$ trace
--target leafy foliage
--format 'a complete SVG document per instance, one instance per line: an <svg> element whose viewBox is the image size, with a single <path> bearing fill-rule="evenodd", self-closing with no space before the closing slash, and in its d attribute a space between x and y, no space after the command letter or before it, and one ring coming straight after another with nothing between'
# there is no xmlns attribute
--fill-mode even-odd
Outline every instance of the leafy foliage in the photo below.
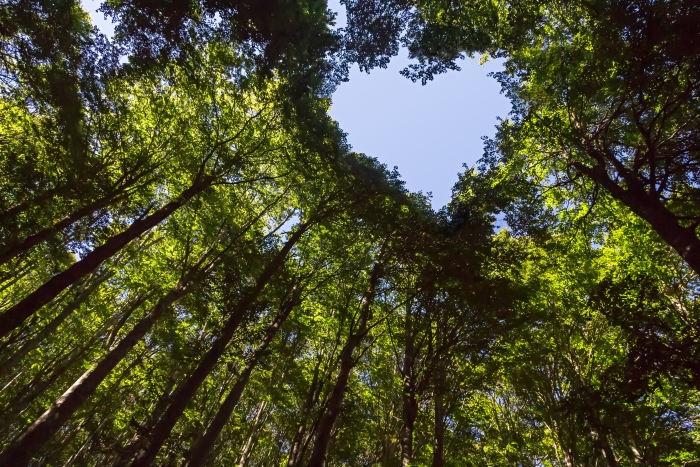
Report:
<svg viewBox="0 0 700 467"><path fill-rule="evenodd" d="M76 1L11 0L0 5L0 312L0 465L16 466L283 465L288 466L556 466L699 465L700 327L697 231L698 6L688 1L536 2L347 0L348 27L337 30L325 1L107 1L101 8L117 22L114 42L100 36ZM497 76L514 107L476 167L464 170L449 205L436 213L422 195L406 191L398 173L349 148L337 123L328 117L329 95L356 62L364 70L385 66L403 44L417 60L403 74L426 83L436 73L457 68L456 58L477 53L505 59L505 70Z"/></svg>

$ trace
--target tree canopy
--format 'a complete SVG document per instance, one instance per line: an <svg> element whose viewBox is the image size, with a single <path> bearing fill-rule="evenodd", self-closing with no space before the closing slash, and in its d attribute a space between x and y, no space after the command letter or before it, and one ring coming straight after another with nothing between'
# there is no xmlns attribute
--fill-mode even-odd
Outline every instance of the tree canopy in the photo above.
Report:
<svg viewBox="0 0 700 467"><path fill-rule="evenodd" d="M77 0L5 0L0 6L0 422L0 466L385 466L700 466L700 125L700 5L689 0L496 1L476 0L345 0L348 26L338 29L325 0L108 0L100 7L116 24L114 38L101 35ZM414 60L401 74L428 86L435 74L457 69L464 56L504 59L504 71L494 74L514 106L476 166L464 168L448 205L436 212L424 195L407 190L399 175L368 155L352 152L339 123L328 116L333 91L347 79L349 67L383 68L405 46Z"/></svg>

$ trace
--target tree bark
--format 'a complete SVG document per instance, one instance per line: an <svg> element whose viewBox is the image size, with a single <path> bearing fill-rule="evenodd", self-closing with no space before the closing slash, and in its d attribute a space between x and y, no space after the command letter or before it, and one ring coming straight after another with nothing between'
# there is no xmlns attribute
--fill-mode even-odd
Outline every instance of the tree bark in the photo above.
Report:
<svg viewBox="0 0 700 467"><path fill-rule="evenodd" d="M114 274L108 271L100 276L91 284L83 290L70 302L66 305L60 313L56 316L40 331L0 365L0 376L3 376L11 371L17 363L19 363L28 353L37 348L40 343L51 334L64 322L67 317L80 307L81 304L85 302L92 292L103 282Z"/></svg>
<svg viewBox="0 0 700 467"><path fill-rule="evenodd" d="M109 320L102 328L98 329L88 341L81 346L73 349L66 355L60 355L45 367L52 370L48 377L42 380L47 371L39 371L32 381L24 387L14 399L5 406L7 407L0 425L0 433L4 432L5 428L10 426L16 417L21 414L29 405L52 385L68 370L77 362L86 355L111 324Z"/></svg>
<svg viewBox="0 0 700 467"><path fill-rule="evenodd" d="M225 425L228 421L240 398L253 370L263 355L268 346L279 330L291 311L298 304L297 297L293 298L282 305L279 311L267 329L265 335L247 364L217 413L202 437L195 445L190 456L188 467L200 467L205 465L206 459Z"/></svg>
<svg viewBox="0 0 700 467"><path fill-rule="evenodd" d="M303 452L302 447L306 424L312 409L315 404L318 397L319 379L320 368L323 360L323 353L321 352L318 360L315 366L311 384L305 402L301 415L301 419L298 428L291 445L290 454L288 458L287 467L296 467Z"/></svg>
<svg viewBox="0 0 700 467"><path fill-rule="evenodd" d="M617 467L618 463L613 451L608 441L607 435L607 431L601 423L596 409L590 409L590 421L593 426L596 437L596 443L607 463L609 467Z"/></svg>
<svg viewBox="0 0 700 467"><path fill-rule="evenodd" d="M266 401L262 401L259 406L253 424L250 429L245 443L241 451L241 455L238 463L238 467L245 467L258 437L258 431L261 425L265 422L266 417L261 417L266 406Z"/></svg>
<svg viewBox="0 0 700 467"><path fill-rule="evenodd" d="M201 178L197 180L176 199L172 201L145 218L134 221L125 231L110 238L102 245L96 248L80 260L64 271L54 276L25 298L0 316L0 338L7 336L10 332L20 326L22 322L54 298L60 293L83 277L90 273L103 262L111 257L132 241L164 220L194 197L202 192L212 184L212 178Z"/></svg>
<svg viewBox="0 0 700 467"><path fill-rule="evenodd" d="M434 433L433 454L432 467L444 467L444 426L445 420L443 394L443 388L437 388L434 397ZM438 374L440 374L442 370L438 369Z"/></svg>
<svg viewBox="0 0 700 467"><path fill-rule="evenodd" d="M51 198L60 193L69 192L71 188L69 184L65 184L47 190L40 194L22 202L0 213L0 225L4 225L8 220L9 218L14 217L39 204Z"/></svg>
<svg viewBox="0 0 700 467"><path fill-rule="evenodd" d="M677 251L686 262L696 273L700 275L700 240L697 235L695 228L681 226L673 213L656 197L649 195L641 185L630 180L626 180L628 187L624 188L611 179L604 167L598 165L592 168L581 163L575 161L572 165L580 172L587 176L604 188L615 198L621 202L637 215L647 222L660 238Z"/></svg>
<svg viewBox="0 0 700 467"><path fill-rule="evenodd" d="M225 351L234 333L243 319L246 311L254 302L267 283L284 264L288 254L311 224L301 224L294 234L290 237L275 257L264 269L253 288L236 304L220 334L210 349L204 356L190 377L186 379L177 391L170 406L154 428L148 446L138 454L131 467L148 467L154 462L160 449L170 434L173 428L200 386L215 367L219 359Z"/></svg>
<svg viewBox="0 0 700 467"><path fill-rule="evenodd" d="M444 348L445 332L444 328L438 320L435 338L436 349L435 352L435 359L433 365L433 386L434 420L433 453L432 467L444 467L444 422L445 418L444 401L443 396L446 390L445 377L446 379L445 368L446 363L443 359L443 355L440 349Z"/></svg>
<svg viewBox="0 0 700 467"><path fill-rule="evenodd" d="M372 272L368 289L363 298L357 330L351 333L341 352L340 359L340 369L326 410L322 417L318 428L317 435L309 462L305 467L323 467L325 461L326 453L331 437L332 430L341 410L350 374L356 362L353 358L353 352L362 341L365 335L371 307L376 291L376 287L380 277L382 269L381 263L375 262Z"/></svg>
<svg viewBox="0 0 700 467"><path fill-rule="evenodd" d="M125 467L132 459L145 440L148 435L167 408L172 399L173 391L176 381L173 377L166 387L164 392L155 404L148 419L137 428L136 432L124 448L119 450L119 454L116 460L112 463L112 467Z"/></svg>
<svg viewBox="0 0 700 467"><path fill-rule="evenodd" d="M104 208L109 206L119 198L120 192L114 192L93 202L74 212L58 222L49 227L43 229L19 242L2 249L0 252L0 265L4 264L8 262L39 244L51 238L56 234L69 227L76 222Z"/></svg>
<svg viewBox="0 0 700 467"><path fill-rule="evenodd" d="M413 375L414 370L413 365L414 351L411 306L410 301L406 308L404 340L404 358L402 371L403 381L402 406L403 422L401 433L401 449L402 467L408 467L413 457L413 437L414 425L418 408L416 400L415 387Z"/></svg>
<svg viewBox="0 0 700 467"><path fill-rule="evenodd" d="M27 429L11 443L0 455L0 465L11 467L26 467L31 459L71 417L94 392L102 382L147 333L161 316L169 309L171 305L191 291L196 281L213 269L215 263L210 263L203 272L200 265L191 269L184 279L162 298L158 302L145 317L141 319L129 333L93 368L87 371L42 415Z"/></svg>

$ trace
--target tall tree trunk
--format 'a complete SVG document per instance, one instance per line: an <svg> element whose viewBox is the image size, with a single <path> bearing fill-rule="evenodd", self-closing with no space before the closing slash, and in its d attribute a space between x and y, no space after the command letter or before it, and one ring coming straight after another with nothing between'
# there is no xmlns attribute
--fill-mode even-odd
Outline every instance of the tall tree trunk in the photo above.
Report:
<svg viewBox="0 0 700 467"><path fill-rule="evenodd" d="M88 349L83 349L83 351L75 353L72 357L61 359L58 357L54 360L53 370L46 379L42 379L47 372L42 370L12 398L5 406L0 423L0 436L5 437L12 425L25 410L59 378L78 360L84 356ZM60 359L60 364L54 364Z"/></svg>
<svg viewBox="0 0 700 467"><path fill-rule="evenodd" d="M253 423L250 429L245 443L241 451L241 455L238 463L238 467L245 467L258 437L258 433L260 428L265 421L266 417L263 417L262 415L266 406L266 401L262 401L259 406Z"/></svg>
<svg viewBox="0 0 700 467"><path fill-rule="evenodd" d="M287 467L295 467L299 461L302 453L302 446L304 439L304 434L307 422L312 409L315 404L318 397L318 393L320 388L319 374L321 365L323 360L323 352L321 352L315 366L311 384L301 413L301 419L296 433L291 444L290 453L288 458Z"/></svg>
<svg viewBox="0 0 700 467"><path fill-rule="evenodd" d="M58 447L46 455L38 465L51 465L55 463L55 459L72 441L91 420L95 413L100 409L104 409L115 397L116 390L121 384L124 379L131 375L134 368L141 364L144 357L148 352L145 350L138 355L119 375L116 380L112 381L106 389L105 395L93 404L89 411L85 414L83 419L78 423L76 427L70 430L64 430L68 433L60 433L64 436Z"/></svg>
<svg viewBox="0 0 700 467"><path fill-rule="evenodd" d="M93 431L92 429L86 440L82 444L78 451L69 458L63 466L64 467L69 467L73 465L80 458L83 451L93 440L99 433L101 429L110 419L108 416L103 418L103 419Z"/></svg>
<svg viewBox="0 0 700 467"><path fill-rule="evenodd" d="M597 439L595 441L609 467L617 467L618 463L607 437L607 428L601 423L598 411L595 407L595 403L591 402L588 412L589 423L590 423Z"/></svg>
<svg viewBox="0 0 700 467"><path fill-rule="evenodd" d="M137 457L131 465L133 467L148 467L153 463L160 449L170 434L173 428L200 386L215 367L219 359L223 354L246 312L256 299L265 286L283 265L289 252L306 231L311 224L301 224L270 263L264 269L253 288L236 304L220 334L210 349L201 360L198 366L179 388L176 393L171 404L152 432L148 445Z"/></svg>
<svg viewBox="0 0 700 467"><path fill-rule="evenodd" d="M136 453L142 446L146 440L148 435L167 408L172 399L173 390L177 381L172 376L163 393L153 407L150 415L146 421L137 428L136 432L131 439L123 449L119 450L119 454L116 460L112 463L112 467L124 467L131 461Z"/></svg>
<svg viewBox="0 0 700 467"><path fill-rule="evenodd" d="M401 447L402 467L408 467L413 457L413 437L414 425L417 414L417 406L414 380L413 376L414 372L414 353L411 305L410 300L406 307L405 325L404 332L404 358L402 371L403 381L402 406L403 423L401 433Z"/></svg>
<svg viewBox="0 0 700 467"><path fill-rule="evenodd" d="M189 460L188 467L199 467L203 466L216 440L228 421L240 398L253 370L263 355L266 349L292 310L298 303L297 296L292 298L282 305L279 311L267 329L264 336L230 392L204 434L194 446Z"/></svg>
<svg viewBox="0 0 700 467"><path fill-rule="evenodd" d="M212 184L212 178L206 177L198 179L176 199L172 201L145 218L136 220L125 231L110 238L102 245L96 248L64 271L54 276L25 298L0 316L0 338L5 337L25 320L67 288L83 277L90 273L103 262L111 257L132 241L164 220L194 197L202 192Z"/></svg>
<svg viewBox="0 0 700 467"><path fill-rule="evenodd" d="M197 281L208 274L217 263L212 262L202 271L199 263L189 271L177 286L160 299L147 315L139 321L129 333L93 368L87 371L41 416L0 454L0 465L11 467L26 467L31 459L71 417L94 392L102 382L147 333L155 323L170 307L174 303L192 290Z"/></svg>
<svg viewBox="0 0 700 467"><path fill-rule="evenodd" d="M149 297L151 290L149 290L138 296L126 305L125 309L121 313L118 319L112 328L107 339L104 341L103 346L106 350L110 350L118 334L130 317Z"/></svg>
<svg viewBox="0 0 700 467"><path fill-rule="evenodd" d="M443 393L444 393L444 374L439 362L436 371L436 387L434 395L434 431L433 454L432 467L443 467L445 462L444 457L444 445L445 419Z"/></svg>
<svg viewBox="0 0 700 467"><path fill-rule="evenodd" d="M8 404L2 422L0 422L0 433L2 433L6 427L10 426L16 417L22 413L32 402L42 394L68 370L77 362L86 355L104 332L108 329L111 324L109 322L95 333L92 338L82 345L77 348L70 351L68 355L57 357L61 364L52 363L47 367L52 370L48 378L41 380L45 373L41 371L35 377L20 393L13 401Z"/></svg>
<svg viewBox="0 0 700 467"><path fill-rule="evenodd" d="M612 196L620 201L634 213L646 221L657 234L670 246L675 249L686 262L696 273L700 275L700 240L696 233L696 229L692 227L686 227L679 225L678 220L657 197L649 195L640 184L626 177L627 189L623 188L611 179L604 167L598 165L592 168L580 163L576 162L572 165L580 172L589 177L608 191Z"/></svg>
<svg viewBox="0 0 700 467"><path fill-rule="evenodd" d="M434 400L435 408L434 420L435 426L432 467L444 467L444 413L443 396L441 393L437 393Z"/></svg>
<svg viewBox="0 0 700 467"><path fill-rule="evenodd" d="M66 184L64 185L60 185L45 191L10 208L0 213L0 225L4 225L9 219L18 215L35 206L36 206L60 193L68 192L72 189L70 184Z"/></svg>
<svg viewBox="0 0 700 467"><path fill-rule="evenodd" d="M29 250L35 246L51 238L56 234L69 227L81 219L89 216L100 210L109 206L120 199L121 192L117 191L92 202L76 211L49 227L45 228L34 234L12 245L10 245L0 250L0 265L4 264Z"/></svg>
<svg viewBox="0 0 700 467"><path fill-rule="evenodd" d="M20 348L16 351L6 360L0 364L0 376L3 376L11 371L28 353L37 348L40 343L55 331L64 322L67 317L80 307L98 286L113 275L113 272L107 271L99 276L86 288L78 293L76 297L64 307L62 311L50 321L47 325Z"/></svg>
<svg viewBox="0 0 700 467"><path fill-rule="evenodd" d="M322 417L318 428L317 435L309 462L305 467L322 467L325 461L326 453L331 437L333 427L340 413L350 374L356 362L353 358L353 352L362 341L367 330L367 326L371 305L374 299L377 284L381 274L382 264L376 261L371 274L369 287L363 298L357 330L355 332L351 332L341 352L340 359L340 369L326 410Z"/></svg>

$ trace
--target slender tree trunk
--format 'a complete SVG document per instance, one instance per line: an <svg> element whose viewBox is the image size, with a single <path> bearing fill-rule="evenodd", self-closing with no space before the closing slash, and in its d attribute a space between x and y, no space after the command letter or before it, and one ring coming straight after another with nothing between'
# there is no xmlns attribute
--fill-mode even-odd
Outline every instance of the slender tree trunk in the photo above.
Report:
<svg viewBox="0 0 700 467"><path fill-rule="evenodd" d="M95 336L75 352L71 351L75 355L59 357L61 362L60 365L53 364L48 367L53 370L47 379L41 380L44 372L40 372L31 383L24 388L19 397L9 404L2 421L0 424L0 433L13 422L16 417L22 414L25 409L37 398L42 394L79 360L85 356L93 346L107 326L106 326L96 332Z"/></svg>
<svg viewBox="0 0 700 467"><path fill-rule="evenodd" d="M325 461L326 453L331 437L333 427L340 413L350 374L356 362L353 358L353 352L362 341L367 330L367 324L369 317L371 305L374 299L377 284L380 277L382 268L381 263L376 262L373 268L368 289L363 298L357 330L351 333L341 352L340 359L340 369L326 410L322 417L318 428L317 435L309 462L305 467L323 467Z"/></svg>
<svg viewBox="0 0 700 467"><path fill-rule="evenodd" d="M142 359L147 352L143 351L121 372L116 380L110 383L106 389L105 394L101 399L94 403L81 422L72 430L66 430L68 433L61 433L64 435L59 446L43 458L40 465L51 465L55 459L70 443L91 420L94 414L100 409L104 409L110 401L114 401L115 389L118 388L124 379L132 374L132 370L141 363Z"/></svg>
<svg viewBox="0 0 700 467"><path fill-rule="evenodd" d="M99 432L104 425L110 420L110 417L105 417L98 425L93 431L92 429L87 439L83 443L77 452L70 457L62 467L70 467L80 458L83 451L92 441Z"/></svg>
<svg viewBox="0 0 700 467"><path fill-rule="evenodd" d="M288 240L272 261L265 268L258 279L254 287L236 304L220 334L210 349L204 356L191 376L187 378L177 391L170 406L154 428L148 445L137 457L131 465L133 467L148 467L153 463L160 449L170 434L173 428L200 386L215 367L219 359L223 354L246 312L256 299L265 286L283 265L289 252L306 231L310 224L302 224Z"/></svg>
<svg viewBox="0 0 700 467"><path fill-rule="evenodd" d="M54 298L61 292L91 272L103 262L111 257L132 241L164 220L194 197L211 186L212 178L203 178L197 180L176 199L172 201L145 218L134 221L125 231L112 237L61 273L57 274L21 301L0 316L0 338L6 336L26 319Z"/></svg>
<svg viewBox="0 0 700 467"><path fill-rule="evenodd" d="M238 463L238 467L245 467L250 456L253 450L253 448L258 438L258 434L259 430L266 418L262 416L263 413L266 406L266 401L262 401L259 406L253 424L250 429L245 443L241 451L241 455Z"/></svg>
<svg viewBox="0 0 700 467"><path fill-rule="evenodd" d="M302 410L300 423L291 445L289 459L288 457L287 467L295 467L299 461L302 451L302 446L304 439L304 433L308 419L312 409L315 404L318 397L318 389L320 385L319 377L320 369L323 359L323 353L321 352L318 360L315 366L311 384Z"/></svg>
<svg viewBox="0 0 700 467"><path fill-rule="evenodd" d="M417 405L415 391L415 387L413 375L414 369L413 357L414 353L411 307L410 301L406 308L404 339L404 359L402 371L403 381L402 407L403 421L401 433L401 447L402 467L408 467L413 457L413 437L414 425L417 414Z"/></svg>
<svg viewBox="0 0 700 467"><path fill-rule="evenodd" d="M597 437L596 442L609 467L617 467L618 463L613 451L608 441L606 430L599 421L597 414L592 414L592 420L596 437Z"/></svg>
<svg viewBox="0 0 700 467"><path fill-rule="evenodd" d="M147 440L148 435L167 408L172 399L173 391L176 381L173 377L166 387L164 392L159 398L152 410L150 415L146 421L139 427L133 437L124 448L120 450L119 455L112 465L112 467L124 467L131 461L138 450L143 447L143 443Z"/></svg>
<svg viewBox="0 0 700 467"><path fill-rule="evenodd" d="M432 467L443 467L445 462L444 457L444 444L445 420L443 394L443 387L436 390L434 397L434 423L435 427L433 449L433 454ZM441 373L440 368L437 373Z"/></svg>
<svg viewBox="0 0 700 467"><path fill-rule="evenodd" d="M55 359L45 365L46 370L42 368L28 384L23 389L18 392L18 396L8 403L3 417L0 423L0 433L4 432L5 428L11 425L17 415L21 415L24 410L38 397L43 393L79 360L85 356L104 333L111 326L110 319L108 322L94 333L92 338L82 345L72 350L66 355L62 355L62 349L55 358ZM52 370L48 378L42 380L48 369ZM70 347L72 342L65 347Z"/></svg>
<svg viewBox="0 0 700 467"><path fill-rule="evenodd" d="M215 263L210 263L204 271L200 270L201 265L191 269L184 279L173 289L164 296L151 310L95 367L87 371L41 416L0 454L0 465L10 467L26 467L31 459L71 417L94 392L102 382L147 333L155 323L170 307L173 303L191 291L196 281L210 272Z"/></svg>
<svg viewBox="0 0 700 467"><path fill-rule="evenodd" d="M4 225L10 218L14 217L43 202L52 198L56 195L61 193L70 191L70 184L65 184L47 190L42 193L20 203L0 213L0 225Z"/></svg>
<svg viewBox="0 0 700 467"><path fill-rule="evenodd" d="M282 305L279 311L267 329L265 335L247 364L230 392L204 434L195 445L190 456L188 467L199 467L203 466L219 435L228 421L240 398L253 370L263 355L266 349L292 310L298 304L298 300L294 297Z"/></svg>
<svg viewBox="0 0 700 467"><path fill-rule="evenodd" d="M31 404L35 400L71 367L75 362L85 354L87 350L85 349L71 357L61 361L60 365L56 365L53 369L48 378L41 380L46 372L42 371L37 375L7 404L0 420L0 436L5 437L12 425L17 419Z"/></svg>
<svg viewBox="0 0 700 467"><path fill-rule="evenodd" d="M403 422L401 434L401 441L402 467L408 467L413 459L413 439L414 425L417 414L417 403L415 399L415 395L411 392L403 394ZM406 389L404 386L404 390L412 391L412 388Z"/></svg>
<svg viewBox="0 0 700 467"><path fill-rule="evenodd" d="M39 244L44 242L81 219L87 217L100 210L109 206L119 199L120 190L92 202L76 211L49 227L45 228L17 243L8 246L0 250L0 265L4 264L8 262Z"/></svg>
<svg viewBox="0 0 700 467"><path fill-rule="evenodd" d="M108 338L104 342L104 347L107 351L111 348L119 332L132 314L148 299L150 293L146 292L132 301L126 307L110 332Z"/></svg>
<svg viewBox="0 0 700 467"><path fill-rule="evenodd" d="M592 168L580 163L573 163L574 167L607 190L612 196L620 201L634 213L646 221L659 236L670 246L675 249L686 262L696 273L700 275L700 240L696 233L696 229L692 227L684 227L678 224L678 220L657 197L649 195L642 186L632 183L625 189L612 180L602 166L596 166Z"/></svg>
<svg viewBox="0 0 700 467"><path fill-rule="evenodd" d="M19 363L28 353L37 348L40 343L55 331L65 320L70 315L84 303L98 286L114 274L111 272L106 272L98 277L95 281L82 291L70 302L66 305L60 313L56 316L38 333L27 342L0 365L0 376L3 376L11 371L17 363Z"/></svg>

